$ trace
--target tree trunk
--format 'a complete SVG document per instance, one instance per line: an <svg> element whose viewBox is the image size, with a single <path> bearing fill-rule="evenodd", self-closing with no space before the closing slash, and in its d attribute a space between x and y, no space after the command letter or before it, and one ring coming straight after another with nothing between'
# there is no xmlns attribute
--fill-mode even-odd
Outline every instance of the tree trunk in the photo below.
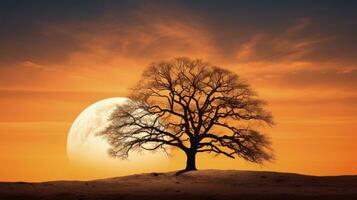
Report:
<svg viewBox="0 0 357 200"><path fill-rule="evenodd" d="M189 151L191 152L186 152L187 159L185 171L188 171L197 170L196 167L196 151Z"/></svg>

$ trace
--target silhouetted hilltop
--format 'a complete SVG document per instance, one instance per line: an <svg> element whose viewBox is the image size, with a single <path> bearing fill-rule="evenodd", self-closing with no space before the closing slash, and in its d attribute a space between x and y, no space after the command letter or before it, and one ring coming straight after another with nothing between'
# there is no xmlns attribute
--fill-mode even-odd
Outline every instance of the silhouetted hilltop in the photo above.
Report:
<svg viewBox="0 0 357 200"><path fill-rule="evenodd" d="M37 183L17 182L4 182L0 183L0 200L13 199L46 199L50 200L63 199L76 199L80 200L89 199L163 199L167 200L174 199L218 199L282 199L357 199L357 176L310 176L288 173L247 171L225 170L202 170L189 172L176 176L175 172L139 174L121 177L88 181L57 181Z"/></svg>

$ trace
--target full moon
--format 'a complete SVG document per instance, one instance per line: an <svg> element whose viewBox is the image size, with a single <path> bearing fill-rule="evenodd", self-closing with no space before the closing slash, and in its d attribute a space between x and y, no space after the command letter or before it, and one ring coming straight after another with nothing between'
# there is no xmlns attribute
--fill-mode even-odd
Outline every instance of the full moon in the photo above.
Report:
<svg viewBox="0 0 357 200"><path fill-rule="evenodd" d="M104 129L108 126L110 122L109 118L117 106L124 106L129 100L128 98L120 97L116 97L114 98L110 98L98 101L88 107L80 113L73 123L70 129L67 140L67 153L70 163L79 164L87 166L110 166L130 168L144 163L149 165L155 163L165 163L168 161L167 156L162 152L158 152L154 153L150 152L134 152L129 155L129 160L124 160L113 158L108 155L108 150L110 147L105 138L96 134Z"/></svg>

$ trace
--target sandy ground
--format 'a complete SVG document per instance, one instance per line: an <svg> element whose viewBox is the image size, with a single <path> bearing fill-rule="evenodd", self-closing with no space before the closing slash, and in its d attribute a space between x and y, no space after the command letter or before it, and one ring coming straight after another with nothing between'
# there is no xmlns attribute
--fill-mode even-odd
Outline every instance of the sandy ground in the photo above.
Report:
<svg viewBox="0 0 357 200"><path fill-rule="evenodd" d="M334 199L338 200L353 199L357 199L357 176L330 176L326 177L308 176L286 173L245 171L207 170L189 172L176 177L175 172L165 173L154 173L134 175L122 177L89 181L58 181L37 183L17 182L10 183L6 182L0 183L0 200L15 199L46 199L50 200L65 199L81 200L90 199L156 199L158 200L163 199L167 200L176 199L204 199L208 200L223 199L240 199L244 200L257 199Z"/></svg>

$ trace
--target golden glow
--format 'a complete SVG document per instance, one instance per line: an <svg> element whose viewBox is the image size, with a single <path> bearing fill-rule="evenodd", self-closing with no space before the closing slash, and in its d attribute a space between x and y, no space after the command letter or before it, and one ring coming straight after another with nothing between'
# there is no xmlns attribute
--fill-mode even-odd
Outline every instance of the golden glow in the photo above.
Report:
<svg viewBox="0 0 357 200"><path fill-rule="evenodd" d="M352 79L349 83L356 83L353 77L357 64L354 60L319 59L319 55L311 54L314 49L330 42L334 39L321 33L317 36L296 37L312 24L309 19L303 19L286 27L276 35L265 33L252 33L250 38L235 45L233 39L231 48L225 49L208 28L202 24L200 19L186 14L184 19L168 17L163 20L160 15L152 11L149 18L144 9L136 14L141 23L123 23L110 15L101 17L90 23L75 22L52 25L45 24L41 29L45 35L70 38L76 41L79 47L67 53L61 61L51 61L51 53L41 59L22 58L0 67L0 137L0 181L39 181L61 179L89 179L153 171L167 171L181 169L184 165L184 156L179 152L173 151L169 166L158 165L154 162L128 169L119 169L101 170L69 165L66 155L66 139L72 123L81 111L96 101L115 96L126 96L130 87L139 79L145 66L154 61L173 57L184 56L195 58L202 58L214 64L222 66L235 72L248 81L252 86L268 104L268 109L274 114L276 125L267 131L272 138L277 161L262 166L258 166L240 161L206 155L198 155L198 168L243 169L284 171L320 175L357 174L356 141L357 113L355 84L348 85L346 81ZM272 51L279 57L271 55Z"/></svg>

